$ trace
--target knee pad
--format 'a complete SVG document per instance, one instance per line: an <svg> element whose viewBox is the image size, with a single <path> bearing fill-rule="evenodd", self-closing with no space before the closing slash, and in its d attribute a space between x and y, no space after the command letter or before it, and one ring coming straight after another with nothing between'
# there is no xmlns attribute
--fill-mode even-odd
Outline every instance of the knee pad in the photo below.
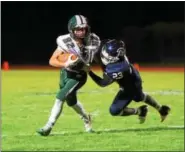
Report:
<svg viewBox="0 0 185 152"><path fill-rule="evenodd" d="M74 106L77 102L77 100L76 95L68 95L68 97L66 99L67 105L71 107L72 106Z"/></svg>
<svg viewBox="0 0 185 152"><path fill-rule="evenodd" d="M120 114L121 110L122 109L115 106L116 105L111 105L110 109L109 110L109 111L112 116L116 116Z"/></svg>
<svg viewBox="0 0 185 152"><path fill-rule="evenodd" d="M78 101L66 100L67 105L71 107L72 106L74 106L77 102Z"/></svg>
<svg viewBox="0 0 185 152"><path fill-rule="evenodd" d="M145 99L145 94L142 92L138 94L134 97L134 101L138 102L146 100Z"/></svg>

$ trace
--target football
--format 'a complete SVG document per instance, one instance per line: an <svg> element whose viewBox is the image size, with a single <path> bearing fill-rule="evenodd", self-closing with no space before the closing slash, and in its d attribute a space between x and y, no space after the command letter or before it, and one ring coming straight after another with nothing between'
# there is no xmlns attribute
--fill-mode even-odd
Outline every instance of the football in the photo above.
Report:
<svg viewBox="0 0 185 152"><path fill-rule="evenodd" d="M57 59L61 62L65 63L68 59L70 56L71 58L71 60L76 60L78 58L75 54L67 53L63 53L59 55Z"/></svg>

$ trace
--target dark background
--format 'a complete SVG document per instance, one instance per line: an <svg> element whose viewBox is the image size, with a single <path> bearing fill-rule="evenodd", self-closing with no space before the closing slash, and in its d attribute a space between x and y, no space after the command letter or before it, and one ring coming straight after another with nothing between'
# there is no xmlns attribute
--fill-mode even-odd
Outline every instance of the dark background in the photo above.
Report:
<svg viewBox="0 0 185 152"><path fill-rule="evenodd" d="M76 14L81 14L87 17L90 22L92 32L96 33L101 39L110 38L118 38L124 40L126 44L128 57L133 62L151 63L182 62L184 55L184 2L120 2L122 1L116 2L71 2L73 1L65 2L28 2L1 2L1 28L2 62L6 60L13 64L48 64L48 61L53 52L56 47L56 38L60 35L67 34L67 24L69 19Z"/></svg>

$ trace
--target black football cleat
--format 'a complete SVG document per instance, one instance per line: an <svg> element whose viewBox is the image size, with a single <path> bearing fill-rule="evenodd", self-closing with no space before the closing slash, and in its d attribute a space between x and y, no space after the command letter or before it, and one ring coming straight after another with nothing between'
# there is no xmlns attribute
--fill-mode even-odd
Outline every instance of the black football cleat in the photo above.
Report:
<svg viewBox="0 0 185 152"><path fill-rule="evenodd" d="M138 110L138 114L139 118L138 116L139 120L139 123L142 124L145 122L148 111L148 109L147 105L143 105L139 107Z"/></svg>
<svg viewBox="0 0 185 152"><path fill-rule="evenodd" d="M170 111L171 110L169 106L163 105L162 105L159 111L161 118L161 122L163 122L166 118L168 115Z"/></svg>
<svg viewBox="0 0 185 152"><path fill-rule="evenodd" d="M48 129L44 128L39 128L41 129L37 130L37 133L41 135L42 136L48 136L50 133L52 129L53 128L46 128Z"/></svg>

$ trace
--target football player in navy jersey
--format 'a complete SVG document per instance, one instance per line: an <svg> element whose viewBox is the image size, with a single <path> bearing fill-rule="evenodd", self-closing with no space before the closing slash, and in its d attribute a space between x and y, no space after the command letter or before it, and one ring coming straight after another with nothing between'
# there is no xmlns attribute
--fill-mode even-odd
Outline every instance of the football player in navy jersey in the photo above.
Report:
<svg viewBox="0 0 185 152"><path fill-rule="evenodd" d="M102 87L108 86L109 85L114 82L118 84L120 89L119 90L112 103L110 107L110 114L113 116L121 116L138 115L139 117L140 123L144 123L147 115L148 110L147 105L143 105L138 108L131 108L127 106L133 101L138 102L142 101L147 104L155 108L159 113L161 117L161 122L165 120L170 111L170 107L166 105L161 105L152 97L148 94L144 93L142 89L142 80L140 75L136 68L130 63L126 55L126 51L124 42L122 41L117 40L113 39L114 40L110 40L102 41L100 48L99 55L97 55L100 59L96 61L99 61L101 65L103 72L103 78L100 77L91 71L89 71L89 74L91 78L95 81L95 83Z"/></svg>

